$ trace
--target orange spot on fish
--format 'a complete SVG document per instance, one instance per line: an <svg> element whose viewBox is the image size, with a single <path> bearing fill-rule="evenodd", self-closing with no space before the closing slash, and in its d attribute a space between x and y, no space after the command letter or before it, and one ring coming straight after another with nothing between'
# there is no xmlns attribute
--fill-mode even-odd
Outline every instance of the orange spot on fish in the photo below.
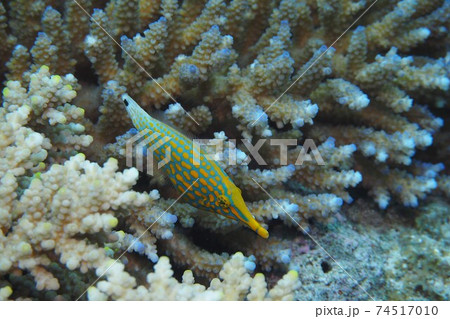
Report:
<svg viewBox="0 0 450 319"><path fill-rule="evenodd" d="M196 190L194 192L197 196L202 197L203 195L203 194Z"/></svg>
<svg viewBox="0 0 450 319"><path fill-rule="evenodd" d="M212 178L209 178L209 182L214 186L216 187L218 185L216 181Z"/></svg>
<svg viewBox="0 0 450 319"><path fill-rule="evenodd" d="M199 170L202 175L206 177L208 177L208 175L206 171L202 168L199 169Z"/></svg>
<svg viewBox="0 0 450 319"><path fill-rule="evenodd" d="M185 168L190 170L192 167L192 166L187 163L183 161L181 162L181 166Z"/></svg>
<svg viewBox="0 0 450 319"><path fill-rule="evenodd" d="M191 179L190 175L185 171L183 171L183 175L185 176L186 180L190 181Z"/></svg>

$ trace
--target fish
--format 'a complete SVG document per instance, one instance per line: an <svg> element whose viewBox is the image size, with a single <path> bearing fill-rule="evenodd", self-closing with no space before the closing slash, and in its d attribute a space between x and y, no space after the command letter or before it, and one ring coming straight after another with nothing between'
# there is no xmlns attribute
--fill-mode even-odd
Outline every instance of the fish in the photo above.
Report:
<svg viewBox="0 0 450 319"><path fill-rule="evenodd" d="M241 191L216 161L208 158L201 148L194 146L194 141L170 126L152 117L139 106L126 92L122 97L123 102L135 128L139 131L148 142L147 149L151 149L153 158L159 163L166 163L161 168L177 191L184 195L184 200L196 208L221 215L225 217L239 221L247 226L261 237L267 239L269 235L268 231L259 224L250 212L245 203ZM168 146L163 149L163 144Z"/></svg>

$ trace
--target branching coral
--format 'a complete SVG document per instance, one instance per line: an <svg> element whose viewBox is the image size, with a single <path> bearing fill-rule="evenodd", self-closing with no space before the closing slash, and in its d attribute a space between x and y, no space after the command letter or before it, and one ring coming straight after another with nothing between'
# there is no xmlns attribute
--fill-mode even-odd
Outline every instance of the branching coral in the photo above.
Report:
<svg viewBox="0 0 450 319"><path fill-rule="evenodd" d="M38 72L31 74L28 90L20 86L19 82L9 81L3 92L1 166L2 175L1 182L2 198L0 244L2 255L0 262L0 272L7 273L14 269L30 272L35 279L37 290L60 290L59 280L48 270L56 255L59 263L71 270L78 269L83 273L95 268L98 274L113 261L109 256L108 249L104 249L96 242L79 236L93 235L97 236L112 234L111 229L117 226L121 211L136 210L128 221L130 228L139 236L145 232L145 225L152 223L151 235L166 240L174 237L170 230L176 220L169 214L160 219L164 211L152 203L159 198L158 192L154 191L148 194L131 191L130 187L136 182L139 173L133 168L117 173L118 161L110 158L102 167L86 160L84 155L78 154L65 161L63 165L53 164L46 171L44 161L62 161L68 153L55 151L72 143L74 148L87 146L92 138L87 135L79 135L80 129L69 130L82 115L74 105L66 104L77 95L69 83L74 78L70 74L62 78L56 75L50 76L48 67L43 66ZM187 271L181 284L173 278L167 259L161 259L155 266L155 272L148 275L150 290L144 295L142 285L133 293L134 279L124 271L122 264L116 264L107 275L108 281L100 281L98 286L101 292L91 287L88 295L95 299L110 297L117 299L230 299L236 297L244 298L251 285L250 276L247 286L238 286L242 295L234 296L233 271L241 267L245 273L244 258L241 253L224 266L224 273L219 276L225 281L215 281L210 291L200 294L205 288L195 283ZM147 255L150 260L156 262L158 258L154 237L138 238L116 231L117 242L112 246ZM292 293L297 283L296 276L289 274L266 295L269 299L292 299ZM267 290L265 285L259 285L262 292L253 287L251 292L265 299ZM11 286L2 287L2 300L11 294ZM160 285L166 286L173 285L173 290L165 290L165 295L159 295ZM107 288L114 286L118 275L121 280L122 290ZM56 134L54 129L58 125L67 125ZM45 135L32 129L45 131ZM223 260L217 264L220 270ZM201 264L201 259L192 262ZM186 287L180 290L179 284Z"/></svg>
<svg viewBox="0 0 450 319"><path fill-rule="evenodd" d="M276 229L288 229L288 234L298 223L307 232L315 220L327 224L338 218L343 204L368 195L383 209L398 204L415 207L433 190L449 195L449 179L444 166L422 151L446 152L433 149L434 138L444 122L448 98L450 63L445 43L448 42L449 2L443 0L379 0L357 24L335 42L342 33L371 4L367 1L280 0L14 0L0 5L0 59L4 76L2 108L0 109L0 298L14 297L14 288L5 274L12 272L34 276L37 289L62 291L61 279L51 270L63 268L100 276L126 248L127 253L109 269L104 278L88 291L89 299L292 299L297 280L293 271L286 275L270 290L261 274L252 277L247 273L257 267L267 272L290 269L293 250L288 236ZM214 140L206 147L240 188L254 217L265 226L275 230L268 242L251 237L248 232L232 220L206 214L180 202L171 205L176 195L158 175L150 180L158 190L150 191L146 178L135 169L125 169L125 145L133 133L120 96L126 92L150 113L191 136ZM190 269L200 279L212 279L210 286L196 284L190 271L185 272L181 282L173 278L170 263L181 270ZM145 256L145 263L155 271L136 272L136 254ZM213 144L223 144L223 149L216 149Z"/></svg>
<svg viewBox="0 0 450 319"><path fill-rule="evenodd" d="M208 288L195 282L192 272L188 270L184 272L181 283L172 277L173 273L168 257L161 258L155 266L155 272L147 275L148 288L141 285L136 287L136 280L123 271L123 265L114 263L108 276L109 281L100 281L97 288L91 287L88 292L90 300L104 300L110 297L115 299L134 300L239 300L243 299L254 300L292 300L294 290L299 283L297 279L298 275L295 271L288 272L269 292L263 274L259 273L252 278L248 273L245 266L245 258L241 253L237 253L226 263L220 273L220 277L213 280Z"/></svg>

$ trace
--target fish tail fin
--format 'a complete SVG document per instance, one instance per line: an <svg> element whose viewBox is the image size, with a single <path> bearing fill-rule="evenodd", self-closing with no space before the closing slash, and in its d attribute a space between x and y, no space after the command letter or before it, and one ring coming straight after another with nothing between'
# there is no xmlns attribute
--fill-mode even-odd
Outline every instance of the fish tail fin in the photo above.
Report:
<svg viewBox="0 0 450 319"><path fill-rule="evenodd" d="M140 107L128 94L124 93L122 96L122 99L126 107L126 109L135 127L139 130L145 128L145 123L152 120L152 119L149 114Z"/></svg>

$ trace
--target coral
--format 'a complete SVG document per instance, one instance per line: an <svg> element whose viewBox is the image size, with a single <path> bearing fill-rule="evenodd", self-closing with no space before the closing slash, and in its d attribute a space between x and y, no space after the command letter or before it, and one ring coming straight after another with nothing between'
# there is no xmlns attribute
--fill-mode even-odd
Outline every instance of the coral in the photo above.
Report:
<svg viewBox="0 0 450 319"><path fill-rule="evenodd" d="M130 226L138 235L145 231L142 226L159 220L151 218L152 211L156 216L161 216L161 211L151 202L160 198L157 191L146 194L129 190L138 178L137 170L132 168L119 173L117 160L111 158L102 166L85 160L85 156L80 153L65 161L63 165L53 164L48 170L44 170L46 159L61 160L64 154L51 153L52 148L58 149L63 129L55 135L52 126L64 124L81 116L72 110L75 106L67 104L76 94L68 83L74 78L70 74L62 78L56 75L50 76L48 67L43 66L37 73L31 74L28 91L17 82L9 81L3 92L2 127L2 187L1 236L0 240L2 255L0 262L0 271L5 274L15 269L30 272L34 278L37 290L60 290L59 280L48 270L54 255L58 256L58 262L70 270L79 269L83 274L93 268L97 270L97 274L113 260L108 257L108 252L86 238L77 240L78 235L107 235L118 223L119 212L133 207L136 211L129 220ZM182 285L193 286L193 291L180 295L179 284L172 276L167 259L162 258L155 266L155 273L149 274L148 280L151 290L144 295L140 288L132 295L132 286L126 284L136 282L123 269L123 264L113 267L107 276L112 282L101 281L98 285L101 292L92 287L88 294L94 299L104 298L105 294L115 299L204 299L233 298L233 283L227 283L234 278L233 272L241 266L245 273L244 258L242 254L230 260L231 265L226 264L220 276L225 282L215 281L212 289L215 293L205 292L204 297L198 293L206 288L194 283L187 272ZM116 233L120 246L128 247L129 251L144 253L153 261L159 260L153 240L136 238L127 239L123 233ZM290 274L268 293L267 298L276 299L292 299L292 293L297 282L296 276ZM166 239L174 237L169 230L174 221L168 214L151 231L159 238ZM116 276L122 277L123 295L116 290L107 290L115 281ZM174 290L178 294L172 295L168 289L163 297L158 294L161 285L166 286L175 285ZM19 179L30 175L26 185L18 197ZM5 286L1 291L2 300L8 298L12 292L11 286ZM250 289L251 279L247 287L240 287L244 298L245 289ZM46 135L35 131L31 128L44 129ZM88 138L85 147L91 142L91 136L80 136ZM47 158L47 148L52 155ZM70 139L62 144L70 145ZM62 103L65 108L57 110ZM193 261L201 263L199 259Z"/></svg>
<svg viewBox="0 0 450 319"><path fill-rule="evenodd" d="M448 21L450 2L443 0L379 0L346 33L342 33L372 4L367 1L281 0L156 0L76 0L14 0L0 3L0 53L2 92L0 123L0 299L76 299L87 289L82 298L95 299L245 300L326 299L369 299L361 287L381 299L448 299L447 282L435 269L448 269L445 209L427 206L434 196L448 197L450 187L448 167L448 108L450 77ZM121 97L126 92L147 112L189 136L204 139L206 149L241 190L245 202L257 221L272 234L268 240L259 239L235 221L205 213L183 201L173 202L178 193L165 183L164 175L149 176L127 166L126 143L136 134ZM318 238L362 286L349 279L305 233ZM403 209L416 219L414 225L401 225ZM356 254L355 258L340 251L346 247ZM401 231L389 232L393 220ZM365 222L367 218L377 220L379 225ZM422 281L414 288L411 281Z"/></svg>
<svg viewBox="0 0 450 319"><path fill-rule="evenodd" d="M6 286L0 289L0 301L2 301L7 300L7 299L12 293L13 292L10 286Z"/></svg>
<svg viewBox="0 0 450 319"><path fill-rule="evenodd" d="M87 147L92 141L92 137L88 135L84 134L85 128L83 122L84 110L69 103L76 95L76 91L72 88L77 86L77 82L75 78L72 74L68 74L63 77L56 75L50 75L48 67L44 65L36 72L29 75L30 79L28 85L24 87L17 81L8 81L3 91L3 110L12 114L4 114L5 117L16 117L20 118L18 125L26 125L28 114L33 121L31 127L47 126L46 135L48 139L40 138L48 143L49 138L51 141L53 150L51 150L53 157L73 154L82 147ZM15 130L14 125L8 129L4 128L6 133L13 134ZM15 147L21 149L20 145Z"/></svg>
<svg viewBox="0 0 450 319"><path fill-rule="evenodd" d="M312 234L316 238L320 238L320 243L340 265L339 267L322 249L314 244L304 247L299 243L297 250L292 251L291 263L295 264L301 277L302 284L298 289L296 297L301 300L347 300L370 299L361 287L376 300L448 300L448 259L449 253L448 244L448 214L449 204L441 199L430 197L420 209L420 214L414 215L411 209L407 209L407 214L394 214L398 208L391 207L387 208L389 216L382 216L379 209L372 203L368 204L363 200L357 200L353 205L342 211L345 223L329 223L325 229L315 229ZM349 272L352 278L345 274L343 269ZM351 267L351 263L359 265L355 268ZM325 236L320 236L321 231ZM391 225L391 229L385 225Z"/></svg>
<svg viewBox="0 0 450 319"><path fill-rule="evenodd" d="M84 49L86 54L97 71L101 83L105 83L110 80L114 79L118 72L118 63L115 58L114 42L102 28L111 29L109 25L110 23L106 15L102 10L96 9L94 13L92 14L90 32L84 41Z"/></svg>
<svg viewBox="0 0 450 319"><path fill-rule="evenodd" d="M89 300L105 300L109 297L122 300L239 300L247 298L251 300L292 300L294 291L298 284L298 275L294 270L288 273L268 292L263 274L256 274L253 279L246 270L244 256L240 253L236 253L230 260L225 263L218 278L214 279L208 287L195 283L192 272L188 270L184 272L181 283L172 277L173 273L168 257L163 257L156 263L154 272L147 275L148 288L141 285L136 287L135 279L123 271L123 265L115 263L108 275L110 281L99 281L97 288L93 287L88 289Z"/></svg>
<svg viewBox="0 0 450 319"><path fill-rule="evenodd" d="M168 108L164 113L166 120L171 124L176 127L182 130L195 134L199 134L205 132L211 124L212 120L212 116L210 111L207 106L201 105L196 107L191 110L189 116L185 112L180 104L170 104ZM202 125L197 125L191 118L191 117L195 119Z"/></svg>
<svg viewBox="0 0 450 319"><path fill-rule="evenodd" d="M418 229L410 229L399 234L395 246L391 250L386 268L386 275L388 284L388 288L391 292L388 298L396 300L423 300L424 298L435 300L448 300L450 296L449 282L450 266L449 237L448 204L438 201L434 201L421 208L421 215L414 220Z"/></svg>

